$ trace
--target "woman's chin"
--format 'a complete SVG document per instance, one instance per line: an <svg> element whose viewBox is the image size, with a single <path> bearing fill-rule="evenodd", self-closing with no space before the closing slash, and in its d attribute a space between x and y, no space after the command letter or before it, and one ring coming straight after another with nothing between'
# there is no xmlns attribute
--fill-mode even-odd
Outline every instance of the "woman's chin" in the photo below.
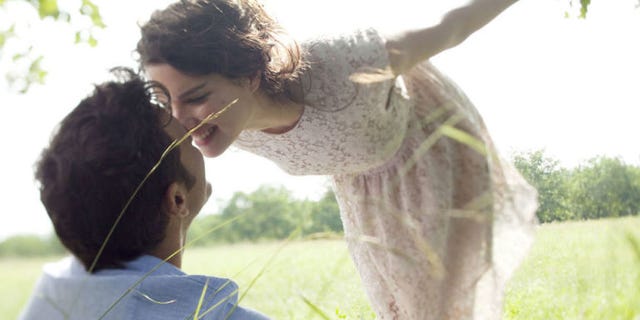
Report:
<svg viewBox="0 0 640 320"><path fill-rule="evenodd" d="M206 144L208 145L199 146L199 150L203 155L204 156L208 158L212 158L220 156L228 147L224 148L219 148L210 144Z"/></svg>

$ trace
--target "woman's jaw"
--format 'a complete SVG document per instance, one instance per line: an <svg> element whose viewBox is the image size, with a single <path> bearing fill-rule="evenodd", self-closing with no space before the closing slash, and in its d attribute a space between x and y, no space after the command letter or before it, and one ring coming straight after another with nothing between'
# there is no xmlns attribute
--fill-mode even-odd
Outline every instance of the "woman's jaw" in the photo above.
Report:
<svg viewBox="0 0 640 320"><path fill-rule="evenodd" d="M205 157L211 158L219 156L226 151L233 142L237 135L229 134L220 126L213 124L207 124L193 133L192 134L192 139L193 143Z"/></svg>
<svg viewBox="0 0 640 320"><path fill-rule="evenodd" d="M205 125L193 133L192 132L192 137L195 145L201 148L205 147L214 137L218 128L216 125Z"/></svg>

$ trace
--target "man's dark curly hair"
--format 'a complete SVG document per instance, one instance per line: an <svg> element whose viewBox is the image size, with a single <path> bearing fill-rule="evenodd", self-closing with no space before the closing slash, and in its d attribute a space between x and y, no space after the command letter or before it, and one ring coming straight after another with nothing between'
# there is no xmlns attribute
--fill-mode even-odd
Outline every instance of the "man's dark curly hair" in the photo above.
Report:
<svg viewBox="0 0 640 320"><path fill-rule="evenodd" d="M49 145L43 152L37 165L35 175L40 185L41 200L62 243L89 269L106 237L129 198L173 140L164 130L168 115L158 106L152 102L150 85L128 69L114 69L117 80L96 85L93 93L84 99L62 120ZM180 153L176 147L163 161L155 173L150 176L124 214L91 273L106 268L120 268L122 264L150 251L164 238L169 216L163 211L162 200L169 185L174 182L182 182L190 189L195 181L180 161Z"/></svg>

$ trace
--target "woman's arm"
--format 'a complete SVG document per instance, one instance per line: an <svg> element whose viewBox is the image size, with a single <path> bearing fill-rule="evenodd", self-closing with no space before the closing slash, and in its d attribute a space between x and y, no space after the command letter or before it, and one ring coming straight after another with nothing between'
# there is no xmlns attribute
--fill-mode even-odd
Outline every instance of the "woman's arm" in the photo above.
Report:
<svg viewBox="0 0 640 320"><path fill-rule="evenodd" d="M420 62L430 58L440 52L458 45L469 36L492 20L517 0L472 0L467 4L448 12L437 25L427 28L404 32L387 40L386 46L389 56L391 70L396 75L404 73Z"/></svg>

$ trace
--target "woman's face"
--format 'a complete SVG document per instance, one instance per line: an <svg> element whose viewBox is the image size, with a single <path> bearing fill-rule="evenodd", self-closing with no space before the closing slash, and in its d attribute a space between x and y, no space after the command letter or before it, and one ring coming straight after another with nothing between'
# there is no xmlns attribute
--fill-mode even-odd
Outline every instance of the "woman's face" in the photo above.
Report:
<svg viewBox="0 0 640 320"><path fill-rule="evenodd" d="M168 89L171 97L172 114L187 130L194 127L211 114L220 110L237 98L239 98L238 102L233 105L218 118L210 121L192 134L193 142L206 157L216 157L223 153L235 140L242 131L248 127L253 115L252 94L256 91L248 79L232 80L217 74L202 76L192 76L184 74L168 64L156 64L146 66L146 71L151 79L160 83Z"/></svg>

